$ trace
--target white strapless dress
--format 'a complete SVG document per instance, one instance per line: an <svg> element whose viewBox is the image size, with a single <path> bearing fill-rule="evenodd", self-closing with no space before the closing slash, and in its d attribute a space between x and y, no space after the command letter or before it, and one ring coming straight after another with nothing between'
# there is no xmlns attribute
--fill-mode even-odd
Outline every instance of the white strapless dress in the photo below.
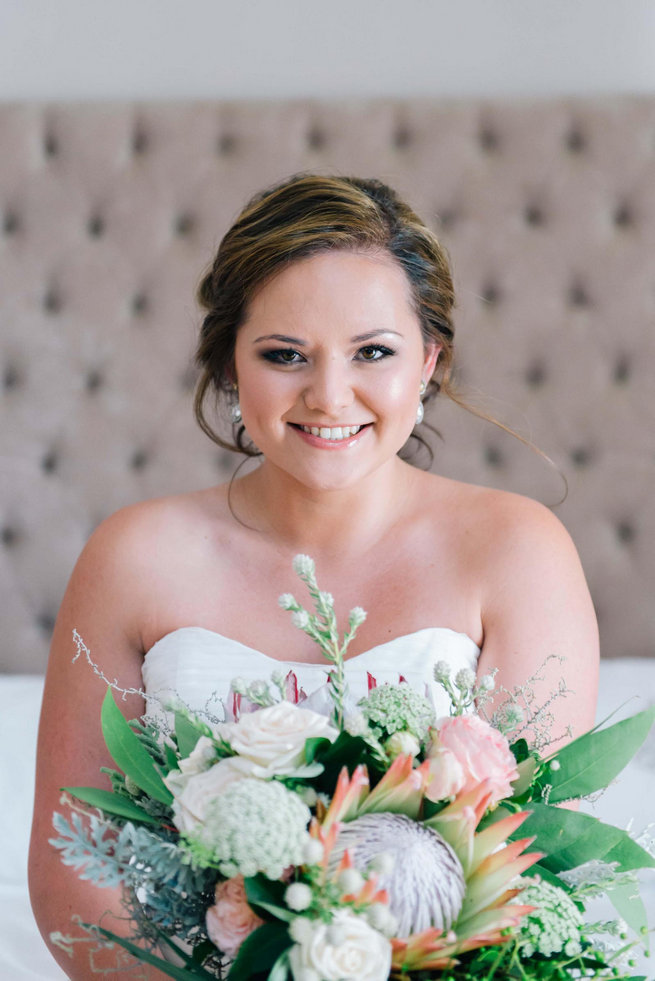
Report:
<svg viewBox="0 0 655 981"><path fill-rule="evenodd" d="M142 671L149 714L158 715L171 698L180 700L190 709L215 722L234 717L239 704L230 689L231 680L238 677L249 683L259 679L268 681L274 671L282 671L287 679L287 689L302 700L308 696L310 705L320 711L329 711L330 702L326 684L330 664L278 660L214 631L199 627L182 627L164 636L145 655ZM438 717L449 713L449 701L443 690L434 680L434 666L439 661L446 661L454 672L462 668L476 669L480 650L471 638L448 628L429 627L391 640L346 660L345 670L351 705L376 685L404 681L430 699Z"/></svg>

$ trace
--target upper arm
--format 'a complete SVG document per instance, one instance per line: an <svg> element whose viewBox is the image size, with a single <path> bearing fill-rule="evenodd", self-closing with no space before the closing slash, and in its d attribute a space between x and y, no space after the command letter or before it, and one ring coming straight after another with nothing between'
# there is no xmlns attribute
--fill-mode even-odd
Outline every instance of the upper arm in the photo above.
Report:
<svg viewBox="0 0 655 981"><path fill-rule="evenodd" d="M569 693L553 699L548 710L553 717L552 736L556 743L570 735L578 735L593 726L597 692L599 657L597 623L580 561L570 537L558 519L543 506L524 498L503 494L489 540L482 598L484 640L479 665L482 674L498 667L497 683L510 691L537 675L533 685L535 706L544 705L558 689L563 678Z"/></svg>
<svg viewBox="0 0 655 981"><path fill-rule="evenodd" d="M141 689L141 652L139 623L143 589L142 524L138 509L126 509L106 521L94 534L85 548L73 572L56 621L46 677L38 740L35 804L30 861L32 890L47 891L49 881L62 871L58 857L47 841L52 834L52 812L58 809L61 787L86 785L109 786L98 768L111 763L101 732L100 711L107 686L83 656L75 660L74 629L82 637L98 670L124 688ZM143 712L143 700L138 694L117 703L129 719Z"/></svg>

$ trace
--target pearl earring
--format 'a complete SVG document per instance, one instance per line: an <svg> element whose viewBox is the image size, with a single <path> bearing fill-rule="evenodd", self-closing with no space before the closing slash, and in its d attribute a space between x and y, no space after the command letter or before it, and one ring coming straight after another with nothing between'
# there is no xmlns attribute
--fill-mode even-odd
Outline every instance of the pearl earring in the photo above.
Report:
<svg viewBox="0 0 655 981"><path fill-rule="evenodd" d="M420 396L418 405L416 413L416 417L415 424L420 425L424 418L424 407L421 398L424 394L426 390L426 384L423 380L421 383L419 392Z"/></svg>
<svg viewBox="0 0 655 981"><path fill-rule="evenodd" d="M230 404L229 413L232 424L235 425L239 424L242 420L242 416L240 404L238 398L238 387L234 384Z"/></svg>

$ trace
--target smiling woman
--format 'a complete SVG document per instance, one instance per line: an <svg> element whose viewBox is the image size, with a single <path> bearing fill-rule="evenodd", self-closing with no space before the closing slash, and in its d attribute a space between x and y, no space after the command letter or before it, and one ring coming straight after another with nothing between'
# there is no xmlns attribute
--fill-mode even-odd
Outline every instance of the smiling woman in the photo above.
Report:
<svg viewBox="0 0 655 981"><path fill-rule="evenodd" d="M122 897L102 895L62 866L47 841L61 786L98 785L100 766L111 766L97 723L104 691L95 674L70 664L70 637L75 628L90 648L97 669L131 694L120 706L130 718L143 712L142 688L150 698L163 689L176 691L193 709L202 709L213 695L230 707L230 683L236 674L248 682L261 676L263 663L276 662L296 694L311 694L325 682L324 662L314 643L295 629L275 600L288 586L292 557L301 552L313 556L340 612L359 602L369 613L350 646L345 671L352 697L363 696L371 684L404 680L435 695L434 669L438 661L471 677L497 668L499 681L510 689L541 671L533 686L536 701L544 704L563 676L571 695L552 706L555 738L587 729L593 721L598 661L596 622L579 560L567 533L546 508L523 497L454 481L418 469L400 458L410 436L420 431L423 401L441 391L457 400L450 381L453 353L453 286L445 254L434 235L393 191L376 180L300 175L260 194L249 203L225 237L199 291L206 312L196 358L202 369L195 404L199 423L215 442L257 459L250 471L227 485L143 503L118 512L95 531L76 566L55 626L40 731L37 793L31 855L31 898L44 935L69 929L71 912L93 922ZM211 394L233 423L234 440L223 439L208 420L204 407ZM74 961L54 951L73 979L91 977L92 968L77 946Z"/></svg>

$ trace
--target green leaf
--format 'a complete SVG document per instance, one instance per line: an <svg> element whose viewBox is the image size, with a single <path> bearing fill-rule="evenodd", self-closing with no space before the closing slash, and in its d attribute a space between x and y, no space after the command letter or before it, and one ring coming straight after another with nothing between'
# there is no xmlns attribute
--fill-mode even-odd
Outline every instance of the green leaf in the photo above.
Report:
<svg viewBox="0 0 655 981"><path fill-rule="evenodd" d="M279 920L289 922L297 916L285 905L283 897L287 887L286 883L268 880L263 874L252 877L248 877L243 880L249 905L255 909L265 911Z"/></svg>
<svg viewBox="0 0 655 981"><path fill-rule="evenodd" d="M606 862L617 861L621 871L631 868L655 866L655 861L622 830L603 823L591 815L538 803L530 803L530 816L511 837L518 838L534 835L536 839L533 844L533 848L547 853L539 862L554 873L573 868L593 858L600 859Z"/></svg>
<svg viewBox="0 0 655 981"><path fill-rule="evenodd" d="M646 910L642 899L639 893L638 883L629 883L613 887L607 894L618 913L638 936L643 939L648 950L648 926Z"/></svg>
<svg viewBox="0 0 655 981"><path fill-rule="evenodd" d="M332 745L331 741L324 737L311 737L306 740L304 750L306 763L309 764L313 763L318 755L325 752Z"/></svg>
<svg viewBox="0 0 655 981"><path fill-rule="evenodd" d="M620 869L624 871L633 870L641 868L655 868L655 859L643 848L626 833L621 839L604 857L604 861L609 862L618 862Z"/></svg>
<svg viewBox="0 0 655 981"><path fill-rule="evenodd" d="M203 969L200 965L194 964L191 958L169 941L165 935L158 931L162 940L166 942L168 946L175 950L180 958L184 961L187 967L180 967L169 962L129 940L99 926L92 926L91 928L107 939L113 941L133 955L140 962L157 967L163 973L179 981L194 981L194 979L203 979L203 981L215 981L215 975ZM81 924L88 929L89 924Z"/></svg>
<svg viewBox="0 0 655 981"><path fill-rule="evenodd" d="M289 970L289 963L288 952L285 950L276 961L268 976L267 981L287 981Z"/></svg>
<svg viewBox="0 0 655 981"><path fill-rule="evenodd" d="M180 712L175 712L175 735L181 759L186 758L191 754L203 732L202 730L195 726L186 713Z"/></svg>
<svg viewBox="0 0 655 981"><path fill-rule="evenodd" d="M150 815L135 803L123 796L103 789L91 787L65 787L61 789L69 793L75 798L100 809L107 814L121 817L141 823L160 825L161 821Z"/></svg>
<svg viewBox="0 0 655 981"><path fill-rule="evenodd" d="M264 924L251 933L242 943L236 958L229 971L228 981L248 981L254 974L266 972L270 972L282 953L292 945L286 928L278 922L270 922Z"/></svg>
<svg viewBox="0 0 655 981"><path fill-rule="evenodd" d="M165 804L172 804L173 796L164 783L151 757L131 728L115 702L109 687L102 706L101 718L103 735L108 749L116 765L142 790L155 800Z"/></svg>
<svg viewBox="0 0 655 981"><path fill-rule="evenodd" d="M552 803L584 796L606 787L630 761L645 739L655 719L655 705L648 709L604 729L587 733L568 744L557 753L555 758L559 764L559 770L554 770L549 766L540 781L541 785L547 783L553 786L548 800Z"/></svg>

